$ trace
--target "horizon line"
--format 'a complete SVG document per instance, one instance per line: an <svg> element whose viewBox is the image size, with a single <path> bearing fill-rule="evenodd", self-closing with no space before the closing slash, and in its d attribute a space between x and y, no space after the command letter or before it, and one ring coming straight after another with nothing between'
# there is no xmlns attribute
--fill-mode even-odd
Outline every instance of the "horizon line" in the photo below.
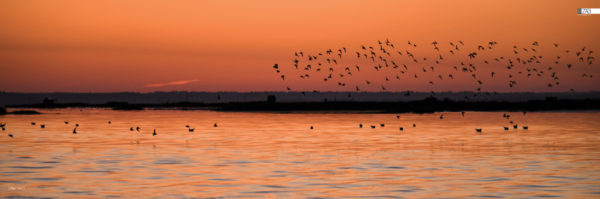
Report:
<svg viewBox="0 0 600 199"><path fill-rule="evenodd" d="M405 91L317 91L313 90L297 91L194 91L175 90L171 91L153 91L149 92L133 91L126 91L104 92L82 92L60 91L38 92L24 92L4 91L0 91L0 93L21 94L55 94L59 93L78 94L105 94L128 93L146 94L159 93L304 93L369 93L404 93L408 92L413 93L494 93L503 94L526 93L596 93L600 92L600 90L596 91L591 90L587 91L556 91L552 92L540 91L523 91L509 92L487 91L423 91L403 90Z"/></svg>

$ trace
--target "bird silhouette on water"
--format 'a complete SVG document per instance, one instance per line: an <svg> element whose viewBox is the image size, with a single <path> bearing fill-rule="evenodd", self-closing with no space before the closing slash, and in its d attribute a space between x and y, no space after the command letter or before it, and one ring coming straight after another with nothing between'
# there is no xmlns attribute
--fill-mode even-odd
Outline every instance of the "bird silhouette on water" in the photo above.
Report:
<svg viewBox="0 0 600 199"><path fill-rule="evenodd" d="M77 127L75 127L72 132L73 134L77 134Z"/></svg>
<svg viewBox="0 0 600 199"><path fill-rule="evenodd" d="M157 135L156 130L155 128L153 131L153 136L156 136Z"/></svg>
<svg viewBox="0 0 600 199"><path fill-rule="evenodd" d="M475 132L481 133L483 131L481 130L483 129L479 128L474 129L477 131Z"/></svg>

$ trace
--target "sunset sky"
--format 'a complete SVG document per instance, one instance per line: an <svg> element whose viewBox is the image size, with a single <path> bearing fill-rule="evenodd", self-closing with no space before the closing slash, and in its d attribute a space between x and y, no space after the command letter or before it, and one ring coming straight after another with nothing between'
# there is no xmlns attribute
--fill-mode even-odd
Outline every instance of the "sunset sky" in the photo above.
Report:
<svg viewBox="0 0 600 199"><path fill-rule="evenodd" d="M595 58L600 55L600 15L578 17L576 8L600 8L600 0L579 1L521 1L326 1L316 0L290 1L268 0L261 1L125 0L2 0L0 4L0 91L19 92L108 92L134 91L141 92L182 90L195 91L284 91L287 85L295 90L316 90L350 91L366 79L383 79L387 74L366 72L373 67L365 64L363 77L348 80L349 88L338 87L332 82L300 79L293 68L294 52L301 51L310 54L346 47L351 54L359 50L361 45L376 45L378 40L388 39L401 48L407 48L407 40L415 42L420 46L413 51L422 56L434 56L431 43L434 39L447 47L449 41L463 40L468 47L497 40L498 48L493 52L501 56L509 56L513 45L528 46L534 41L540 42L539 52L546 57L549 65L554 63L550 59L567 48L574 52L583 47L594 51ZM572 88L579 91L600 90L600 59L591 65L577 66L572 71L560 66L561 86L547 88L547 81L524 80L514 88L507 88L505 76L489 82L484 89L498 91L566 91ZM455 81L448 81L433 88L423 80L408 80L385 83L389 91L415 90L419 91L440 90L462 91L475 89L469 77L457 77ZM289 77L284 83L271 66L278 63L282 72ZM448 65L438 67L441 72L452 72ZM364 90L379 91L377 87L361 86ZM491 65L486 67L502 69L506 64ZM581 78L582 73L591 74L593 78ZM559 43L561 49L553 48L552 43ZM345 64L353 66L349 58Z"/></svg>

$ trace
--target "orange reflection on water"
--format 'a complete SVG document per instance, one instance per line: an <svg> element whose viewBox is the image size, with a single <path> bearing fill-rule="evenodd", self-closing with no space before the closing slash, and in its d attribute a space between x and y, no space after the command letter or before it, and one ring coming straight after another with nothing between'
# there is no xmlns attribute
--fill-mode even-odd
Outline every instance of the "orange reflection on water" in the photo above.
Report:
<svg viewBox="0 0 600 199"><path fill-rule="evenodd" d="M502 112L467 112L464 117L455 112L431 114L399 114L400 118L396 120L396 114L306 113L250 113L162 110L132 111L117 111L97 109L57 109L44 111L42 115L9 115L0 117L0 121L8 123L0 136L0 196L95 197L123 196L128 197L251 197L255 196L285 198L328 197L524 197L575 197L590 198L600 196L600 127L599 112L568 112L510 113L510 119L502 118ZM196 130L191 134L184 125L189 125ZM71 134L76 122L79 126L76 134ZM140 132L128 130L137 126L142 127ZM483 128L483 134L476 133L474 128ZM519 125L515 131L509 121ZM153 129L157 130L158 136L152 136ZM529 130L522 130L523 125L529 126Z"/></svg>

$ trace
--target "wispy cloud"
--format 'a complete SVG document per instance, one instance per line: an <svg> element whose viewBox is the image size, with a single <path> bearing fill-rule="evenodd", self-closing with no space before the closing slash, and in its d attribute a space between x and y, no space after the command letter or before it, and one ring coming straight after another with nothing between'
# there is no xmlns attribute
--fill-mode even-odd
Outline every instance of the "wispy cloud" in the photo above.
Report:
<svg viewBox="0 0 600 199"><path fill-rule="evenodd" d="M145 87L152 88L159 87L172 86L189 84L190 83L199 81L198 79L194 79L192 80L184 80L174 81L163 83L158 83L148 84L143 87Z"/></svg>

